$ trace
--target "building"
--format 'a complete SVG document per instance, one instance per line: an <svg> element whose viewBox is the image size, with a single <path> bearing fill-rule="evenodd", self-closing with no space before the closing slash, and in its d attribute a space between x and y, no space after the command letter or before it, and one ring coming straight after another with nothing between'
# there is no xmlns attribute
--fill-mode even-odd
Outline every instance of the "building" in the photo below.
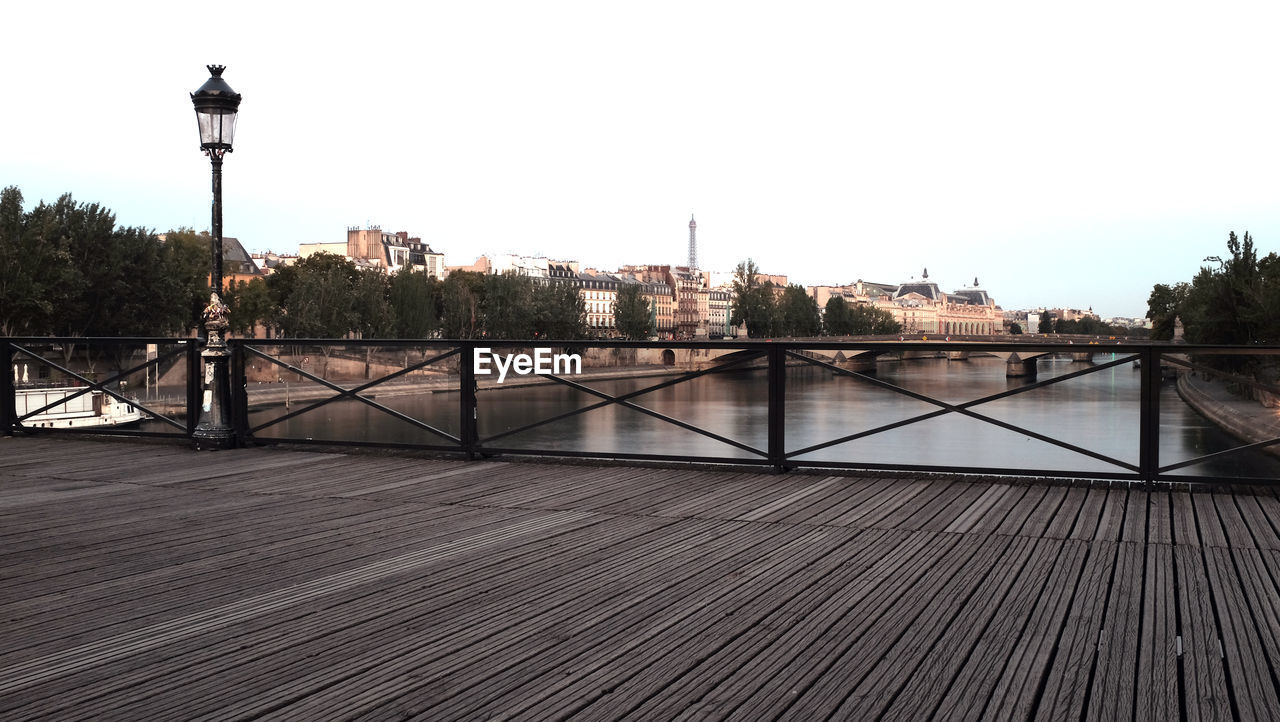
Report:
<svg viewBox="0 0 1280 722"><path fill-rule="evenodd" d="M346 243L299 243L299 256L304 258L315 253L324 252L342 256L354 262L358 267L375 269L390 274L407 267L439 279L445 276L444 255L433 250L418 237L412 237L405 231L390 233L382 231L379 226L371 225L366 228L348 227Z"/></svg>
<svg viewBox="0 0 1280 722"><path fill-rule="evenodd" d="M675 317L676 333L679 338L694 338L701 328L705 334L704 317L699 310L699 293L702 289L702 275L687 267L677 267L669 270L667 281L674 291L675 297Z"/></svg>
<svg viewBox="0 0 1280 722"><path fill-rule="evenodd" d="M708 305L707 322L708 336L713 339L736 335L730 324L732 290L725 288L714 288L707 291Z"/></svg>
<svg viewBox="0 0 1280 722"><path fill-rule="evenodd" d="M807 290L824 314L829 299L840 295L848 305L863 303L890 312L905 333L973 335L992 335L1005 333L1005 315L983 288L979 287L976 279L973 287L966 287L952 293L943 292L937 283L929 281L926 270L923 280L912 280L895 286L859 280L852 284L841 286L810 286Z"/></svg>
<svg viewBox="0 0 1280 722"><path fill-rule="evenodd" d="M675 291L671 283L671 267L667 265L628 265L619 268L615 275L622 277L628 277L644 283L644 295L649 300L655 324L655 333L661 339L673 339L677 332L675 311L676 301Z"/></svg>
<svg viewBox="0 0 1280 722"><path fill-rule="evenodd" d="M617 277L606 274L600 274L589 270L577 273L576 283L586 308L587 327L594 336L609 337L617 335L614 313L614 308L620 283Z"/></svg>
<svg viewBox="0 0 1280 722"><path fill-rule="evenodd" d="M246 283L265 275L263 271L237 238L224 236L223 241L222 258L223 291L234 286L238 283ZM212 244L212 238L208 232L201 232L199 236L201 241L207 244ZM167 242L167 234L157 234L156 238L162 243ZM211 273L207 278L207 282L211 282Z"/></svg>
<svg viewBox="0 0 1280 722"><path fill-rule="evenodd" d="M279 254L269 251L256 253L249 254L255 264L264 275L269 275L275 272L280 267L292 265L298 261L301 256L288 254Z"/></svg>

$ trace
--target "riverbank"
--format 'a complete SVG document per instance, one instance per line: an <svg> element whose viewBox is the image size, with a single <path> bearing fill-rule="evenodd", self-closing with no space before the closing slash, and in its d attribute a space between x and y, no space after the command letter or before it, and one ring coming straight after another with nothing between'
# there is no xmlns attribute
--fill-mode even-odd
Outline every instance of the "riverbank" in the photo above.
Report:
<svg viewBox="0 0 1280 722"><path fill-rule="evenodd" d="M305 385L273 383L251 384L248 389L249 408L254 409L294 402L319 400L331 397L336 393L331 389L311 382ZM442 375L438 378L426 380L392 381L377 385L362 393L364 397L373 399L436 393L458 393L458 377L454 375ZM589 370L568 377L577 382L650 377L678 376L690 373L690 369L673 366L644 365L640 366L618 367L600 370ZM477 377L477 391L482 392L551 384L556 381L533 374L525 375L508 375L500 385L495 376L491 378ZM338 384L345 389L357 388L360 384Z"/></svg>
<svg viewBox="0 0 1280 722"><path fill-rule="evenodd" d="M1180 397L1197 412L1233 436L1247 443L1255 443L1280 437L1280 411L1268 408L1256 401L1241 398L1230 392L1220 380L1207 380L1192 373L1183 373L1178 375L1177 388ZM1280 444L1265 447L1261 450L1280 458Z"/></svg>

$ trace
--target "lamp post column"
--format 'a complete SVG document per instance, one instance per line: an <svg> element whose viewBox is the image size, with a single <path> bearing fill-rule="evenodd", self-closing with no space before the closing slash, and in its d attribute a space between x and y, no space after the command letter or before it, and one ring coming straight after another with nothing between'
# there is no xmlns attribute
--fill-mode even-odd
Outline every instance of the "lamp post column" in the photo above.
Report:
<svg viewBox="0 0 1280 722"><path fill-rule="evenodd" d="M234 432L229 422L230 398L229 354L224 337L228 324L229 309L223 302L220 295L222 288L222 264L221 153L211 153L213 186L211 286L210 300L202 314L206 335L206 344L201 354L203 361L202 391L199 422L193 434L196 449L205 450L232 448L235 444Z"/></svg>
<svg viewBox="0 0 1280 722"><path fill-rule="evenodd" d="M209 302L200 316L206 331L206 343L202 353L203 371L198 424L192 434L196 449L221 449L236 446L235 432L230 422L230 391L229 354L224 337L228 324L229 309L223 301L222 167L224 154L231 151L237 111L241 96L233 91L222 78L224 66L210 65L210 79L191 96L199 123L202 148L211 160L213 197L211 227L212 232L210 282L211 291Z"/></svg>

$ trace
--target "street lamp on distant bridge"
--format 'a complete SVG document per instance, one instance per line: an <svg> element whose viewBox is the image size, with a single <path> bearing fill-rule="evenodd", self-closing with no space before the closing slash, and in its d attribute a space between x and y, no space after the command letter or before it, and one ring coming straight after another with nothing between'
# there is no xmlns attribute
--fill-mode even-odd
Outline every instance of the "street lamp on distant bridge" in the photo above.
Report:
<svg viewBox="0 0 1280 722"><path fill-rule="evenodd" d="M222 78L224 66L209 64L210 77L191 97L197 115L202 149L212 162L212 238L210 283L211 291L209 302L202 314L208 340L201 355L204 361L200 418L193 437L197 449L229 448L235 445L235 435L228 418L230 403L229 355L223 335L228 326L229 309L221 300L223 252L221 188L221 168L224 155L231 152L240 97Z"/></svg>

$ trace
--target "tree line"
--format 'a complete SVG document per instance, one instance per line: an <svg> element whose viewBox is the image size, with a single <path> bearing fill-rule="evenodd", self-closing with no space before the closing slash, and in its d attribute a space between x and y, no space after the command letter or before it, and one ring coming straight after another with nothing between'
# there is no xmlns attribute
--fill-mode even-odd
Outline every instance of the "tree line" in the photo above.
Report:
<svg viewBox="0 0 1280 722"><path fill-rule="evenodd" d="M94 203L78 203L68 194L25 211L21 191L13 185L0 191L0 334L8 336L140 336L185 335L199 328L199 315L209 296L209 235L188 229L170 230L162 240L148 229L117 226L113 212ZM272 336L294 338L408 338L581 339L589 336L585 301L576 287L564 282L536 282L528 277L455 271L443 281L407 268L389 276L374 269L363 269L344 257L320 253L276 269L271 275L233 284L222 294L231 311L231 332L249 336L262 326ZM750 337L811 337L821 335L881 335L901 332L889 312L836 297L829 301L824 318L804 288L793 284L781 289L761 280L753 260L740 263L735 274L732 325L745 325ZM649 339L656 333L654 309L638 284L621 284L613 307L616 333L627 339Z"/></svg>
<svg viewBox="0 0 1280 722"><path fill-rule="evenodd" d="M208 245L186 237L162 244L152 232L139 227L117 227L113 213L97 204L76 203L68 193L52 203L43 202L25 211L20 189L10 186L0 191L0 333L11 336L36 335L81 336L148 336L190 332L208 298Z"/></svg>
<svg viewBox="0 0 1280 722"><path fill-rule="evenodd" d="M367 338L403 338L584 339L588 334L585 303L575 287L564 283L537 283L525 276L453 272L444 281L407 267L389 276L374 269L362 269L344 257L318 252L291 265L278 267L271 275L239 284L227 294L232 331L249 334L258 323L271 329L276 336L299 338L332 338L355 335Z"/></svg>
<svg viewBox="0 0 1280 722"><path fill-rule="evenodd" d="M1148 300L1148 316L1152 321L1152 339L1172 340L1177 318L1182 320L1185 341L1192 344L1269 345L1280 344L1280 258L1274 251L1259 259L1252 236L1247 232L1241 237L1230 231L1226 244L1228 256L1209 256L1190 282L1154 285ZM1207 365L1247 373L1270 384L1280 380L1280 367L1268 357L1207 356L1199 360Z"/></svg>
<svg viewBox="0 0 1280 722"><path fill-rule="evenodd" d="M836 296L828 300L824 314L819 311L816 300L801 286L792 283L780 290L770 281L761 282L759 270L753 260L747 259L736 266L733 284L734 298L730 322L734 326L745 325L749 338L781 337L802 338L824 335L840 336L855 335L888 335L900 333L902 328L890 312L867 304L848 304L842 297Z"/></svg>
<svg viewBox="0 0 1280 722"><path fill-rule="evenodd" d="M1154 285L1148 300L1148 315L1153 324L1152 338L1164 340L1173 339L1175 319L1182 319L1185 338L1188 343L1247 345L1280 343L1280 256L1273 252L1260 259L1250 234L1246 232L1242 239L1231 231L1226 242L1228 257L1211 256L1203 260L1216 265L1203 265L1190 282Z"/></svg>
<svg viewBox="0 0 1280 722"><path fill-rule="evenodd" d="M1036 333L1047 334L1053 333L1062 334L1106 336L1120 335L1125 336L1141 336L1145 334L1145 329L1138 329L1120 326L1114 326L1095 318L1087 316L1079 319L1070 320L1054 317L1045 314L1040 317ZM1015 333L1022 333L1021 328Z"/></svg>

